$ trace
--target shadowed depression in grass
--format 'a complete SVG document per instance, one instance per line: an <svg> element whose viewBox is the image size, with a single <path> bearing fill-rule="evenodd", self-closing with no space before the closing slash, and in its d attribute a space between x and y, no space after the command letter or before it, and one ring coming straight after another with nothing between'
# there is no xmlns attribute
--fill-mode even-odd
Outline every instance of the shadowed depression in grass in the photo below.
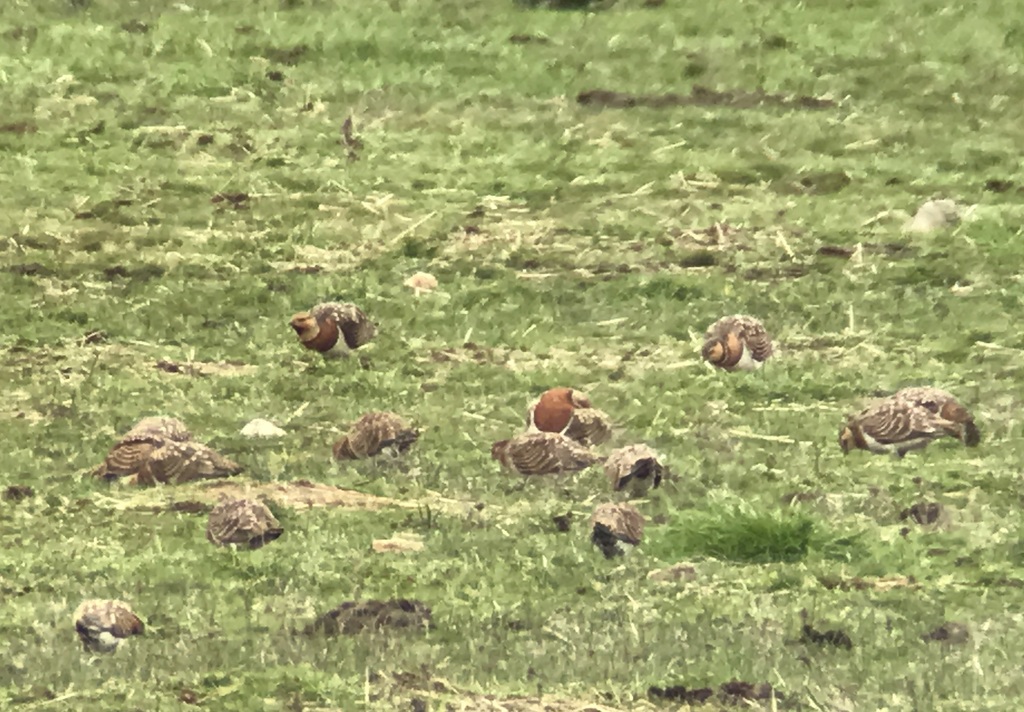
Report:
<svg viewBox="0 0 1024 712"><path fill-rule="evenodd" d="M92 709L368 709L639 710L690 703L710 710L739 704L790 709L1014 709L1024 690L1015 651L1024 596L1020 484L1024 387L1022 185L1024 22L1004 7L885 3L611 1L423 0L211 0L204 2L5 0L0 18L0 375L4 388L0 477L0 708ZM904 458L878 456L836 441L852 413L912 385L943 388L969 413L977 433L947 410ZM592 406L564 402L528 440L556 440L562 457L511 456L530 406L553 387L583 392ZM770 336L770 358L756 360L737 338L707 336L708 326L737 313L756 318ZM121 441L144 416L174 416L191 431L183 441L146 432ZM639 512L642 538L605 523L594 546L593 512ZM117 627L94 609L76 629L82 603L124 602L126 624ZM243 500L247 517L216 517L207 541L211 505ZM363 414L388 414L389 431L361 438ZM322 303L355 305L342 325L314 314Z"/></svg>

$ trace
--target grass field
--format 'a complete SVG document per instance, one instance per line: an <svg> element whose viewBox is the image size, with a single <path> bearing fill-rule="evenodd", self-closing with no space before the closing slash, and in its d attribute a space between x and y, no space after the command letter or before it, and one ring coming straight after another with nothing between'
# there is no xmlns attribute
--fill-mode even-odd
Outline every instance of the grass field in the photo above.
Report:
<svg viewBox="0 0 1024 712"><path fill-rule="evenodd" d="M1024 267L1021 147L1024 143L1024 23L1017 3L984 1L962 10L929 0L690 3L622 0L589 13L524 7L511 0L193 0L5 0L0 18L0 350L1 483L32 487L31 497L0 501L0 708L63 710L359 710L633 710L686 705L649 696L649 687L717 687L732 680L770 684L783 697L753 704L803 710L1017 710L1024 688L1017 648L1024 635L1024 544L1021 519ZM213 548L204 538L205 516L169 506L209 494L203 485L145 490L104 486L84 476L133 422L146 414L172 414L247 470L238 483L314 481L388 498L390 506L276 507L284 537L255 553ZM552 385L580 387L617 422L616 444L643 440L662 452L675 477L638 504L649 520L645 543L625 558L606 561L588 541L586 521L595 504L614 499L600 471L522 482L490 460L490 443L521 430L527 403ZM843 415L867 398L915 383L947 387L973 410L984 432L977 450L946 440L901 460L855 452L844 458L836 440ZM287 322L292 314L328 297L355 301L381 326L361 359L327 363L301 348ZM419 598L433 610L431 629L322 638L293 633L346 599ZM334 465L329 446L347 424L369 409L395 409L425 428L420 442L399 462ZM711 372L698 358L703 330L720 315L756 314L776 337L779 355L757 374ZM93 658L78 645L70 615L84 597L130 600L148 629L113 655ZM903 222L928 198L951 198L968 207L959 226L926 234L904 234ZM422 536L420 553L373 554L370 542L402 532ZM279 440L248 441L238 431L259 416L287 430ZM803 609L814 629L846 632L850 649L801 637ZM967 641L931 642L921 637L952 620L970 629ZM417 297L402 282L421 269L439 278L438 290ZM920 525L904 510L930 501L943 506L938 522ZM693 568L677 581L647 574L679 562ZM189 375L187 363L233 363L211 375ZM156 368L161 359L187 365L183 374ZM346 145L339 128L351 116L355 139ZM552 518L570 512L571 528L561 533ZM721 694L696 708L729 707Z"/></svg>

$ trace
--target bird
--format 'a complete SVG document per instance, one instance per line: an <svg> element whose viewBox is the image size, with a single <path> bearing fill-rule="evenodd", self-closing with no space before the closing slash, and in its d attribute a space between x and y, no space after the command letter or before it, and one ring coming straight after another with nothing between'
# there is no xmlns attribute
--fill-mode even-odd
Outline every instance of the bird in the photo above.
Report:
<svg viewBox="0 0 1024 712"><path fill-rule="evenodd" d="M358 306L349 303L325 302L316 305L309 310L294 314L289 323L305 348L317 351L326 359L333 359L347 357L354 350L370 342L376 335L377 327Z"/></svg>
<svg viewBox="0 0 1024 712"><path fill-rule="evenodd" d="M877 400L847 419L839 434L839 443L844 455L854 449L862 449L878 454L890 453L902 459L908 451L925 448L931 441L947 436L961 440L967 447L976 447L980 442L980 433L970 413L954 396L943 390L931 387L914 387L903 389L888 397Z"/></svg>
<svg viewBox="0 0 1024 712"><path fill-rule="evenodd" d="M239 474L244 468L206 445L196 442L180 442L168 440L161 443L151 451L136 475L137 485L172 484L179 484L202 479L217 479Z"/></svg>
<svg viewBox="0 0 1024 712"><path fill-rule="evenodd" d="M594 408L589 397L581 391L565 387L555 387L546 391L528 407L527 422L527 432L542 432L561 433L586 446L598 445L608 441L612 434L609 417L604 412Z"/></svg>
<svg viewBox="0 0 1024 712"><path fill-rule="evenodd" d="M950 392L934 387L921 386L904 388L897 392L894 397L903 401L928 410L947 424L946 431L949 435L963 442L965 446L974 447L980 444L981 435L972 415Z"/></svg>
<svg viewBox="0 0 1024 712"><path fill-rule="evenodd" d="M279 538L283 532L283 528L268 507L261 501L250 499L228 499L216 505L210 512L207 525L206 536L209 541L218 546L238 544L250 549L257 549Z"/></svg>
<svg viewBox="0 0 1024 712"><path fill-rule="evenodd" d="M188 442L193 436L183 422L175 418L163 416L150 416L140 420L114 445L105 458L103 463L93 470L92 475L109 481L136 476L153 452L165 442Z"/></svg>
<svg viewBox="0 0 1024 712"><path fill-rule="evenodd" d="M745 370L749 371L759 369L773 353L772 341L761 322L754 317L742 315L734 315L721 318L707 329L702 350L702 359L714 366L728 371Z"/></svg>
<svg viewBox="0 0 1024 712"><path fill-rule="evenodd" d="M645 496L649 489L658 488L666 471L664 465L660 462L657 454L646 444L635 444L613 450L604 462L604 472L615 491L626 491L637 496Z"/></svg>
<svg viewBox="0 0 1024 712"><path fill-rule="evenodd" d="M597 506L589 520L592 529L591 540L602 552L607 559L622 555L630 548L641 543L645 522L644 517L636 507L627 503L606 503Z"/></svg>
<svg viewBox="0 0 1024 712"><path fill-rule="evenodd" d="M119 600L89 599L80 604L73 615L75 627L84 650L91 652L113 652L122 641L134 635L144 634L144 624L132 610L129 604Z"/></svg>
<svg viewBox="0 0 1024 712"><path fill-rule="evenodd" d="M126 436L154 435L179 442L185 442L192 439L192 434L184 423L176 418L165 416L149 416L141 419L127 432Z"/></svg>
<svg viewBox="0 0 1024 712"><path fill-rule="evenodd" d="M391 448L399 453L404 452L419 438L420 432L413 428L402 418L395 413L384 411L377 411L364 414L350 427L349 432L335 442L332 449L336 460L351 460L369 458L378 455L386 449Z"/></svg>
<svg viewBox="0 0 1024 712"><path fill-rule="evenodd" d="M603 458L590 451L587 447L559 433L543 432L521 434L513 438L493 443L491 453L493 459L497 460L505 467L523 475L542 475L578 471L602 461Z"/></svg>

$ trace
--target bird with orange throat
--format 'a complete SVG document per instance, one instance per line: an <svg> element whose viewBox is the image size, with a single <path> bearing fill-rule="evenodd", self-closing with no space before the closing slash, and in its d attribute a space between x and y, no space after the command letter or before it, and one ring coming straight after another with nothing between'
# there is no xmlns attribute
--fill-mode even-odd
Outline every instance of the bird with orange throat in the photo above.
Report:
<svg viewBox="0 0 1024 712"><path fill-rule="evenodd" d="M766 360L772 356L774 350L771 338L762 323L754 317L743 315L725 316L718 320L707 329L702 350L702 358L711 365L728 371L752 371L761 368Z"/></svg>
<svg viewBox="0 0 1024 712"><path fill-rule="evenodd" d="M354 350L370 342L376 335L376 326L358 306L348 303L327 302L316 305L307 311L297 313L290 319L290 324L304 347L319 352L326 360L346 357Z"/></svg>
<svg viewBox="0 0 1024 712"><path fill-rule="evenodd" d="M527 432L542 432L559 433L586 446L598 445L608 441L612 434L610 420L606 413L594 408L589 397L581 391L565 387L555 387L544 392L528 409Z"/></svg>

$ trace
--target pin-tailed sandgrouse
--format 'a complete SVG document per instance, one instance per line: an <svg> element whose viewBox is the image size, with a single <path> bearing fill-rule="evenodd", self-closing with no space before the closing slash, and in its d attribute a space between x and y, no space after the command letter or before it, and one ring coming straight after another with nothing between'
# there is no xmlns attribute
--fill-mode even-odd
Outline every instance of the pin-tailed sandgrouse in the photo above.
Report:
<svg viewBox="0 0 1024 712"><path fill-rule="evenodd" d="M370 342L376 334L376 326L358 306L349 303L328 302L314 305L309 311L299 312L291 318L290 325L295 331L301 343L307 348L319 352L326 360L348 356L350 352Z"/></svg>
<svg viewBox="0 0 1024 712"><path fill-rule="evenodd" d="M757 370L773 353L772 341L761 322L754 317L742 315L734 315L721 318L706 330L702 352L702 358L714 366L728 371L743 370Z"/></svg>

